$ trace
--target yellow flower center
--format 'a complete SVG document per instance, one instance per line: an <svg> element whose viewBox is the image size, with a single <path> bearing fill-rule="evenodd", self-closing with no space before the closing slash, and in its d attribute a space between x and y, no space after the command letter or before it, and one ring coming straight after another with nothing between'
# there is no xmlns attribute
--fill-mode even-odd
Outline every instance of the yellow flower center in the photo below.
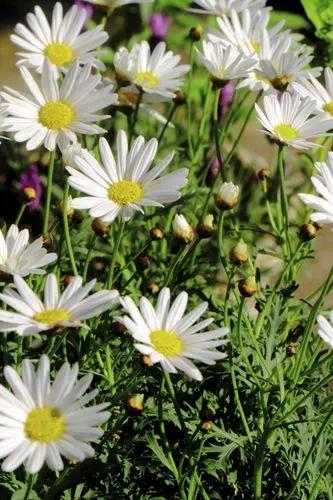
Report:
<svg viewBox="0 0 333 500"><path fill-rule="evenodd" d="M68 321L70 318L70 314L66 311L62 309L47 309L40 312L36 313L33 317L34 320L41 323L48 325L52 325L57 324L63 321Z"/></svg>
<svg viewBox="0 0 333 500"><path fill-rule="evenodd" d="M48 58L51 63L59 67L67 66L72 62L76 55L75 52L69 45L61 43L52 43L47 45L44 51L44 55Z"/></svg>
<svg viewBox="0 0 333 500"><path fill-rule="evenodd" d="M109 199L118 205L124 205L135 202L139 200L143 197L143 191L142 186L138 183L134 181L122 180L110 186L108 190L108 195Z"/></svg>
<svg viewBox="0 0 333 500"><path fill-rule="evenodd" d="M146 71L148 72L138 72L135 78L135 82L137 85L151 89L157 86L158 84L158 78L150 71Z"/></svg>
<svg viewBox="0 0 333 500"><path fill-rule="evenodd" d="M153 347L156 351L165 356L175 356L181 354L183 351L183 343L181 339L174 333L163 329L159 329L150 333L150 340Z"/></svg>
<svg viewBox="0 0 333 500"><path fill-rule="evenodd" d="M26 437L32 441L36 441L40 443L49 443L57 441L62 437L66 430L66 424L64 419L58 411L48 406L46 407L32 409L28 415L24 424L24 430Z"/></svg>
<svg viewBox="0 0 333 500"><path fill-rule="evenodd" d="M52 101L42 106L39 112L39 121L42 125L51 130L60 130L67 127L74 121L75 117L75 113L71 106L65 102L61 101Z"/></svg>
<svg viewBox="0 0 333 500"><path fill-rule="evenodd" d="M323 106L323 110L330 114L332 117L333 115L333 100Z"/></svg>
<svg viewBox="0 0 333 500"><path fill-rule="evenodd" d="M259 42L255 40L254 39L251 43L253 50L257 53L259 53L261 49L261 46Z"/></svg>
<svg viewBox="0 0 333 500"><path fill-rule="evenodd" d="M299 133L295 128L290 125L286 124L280 124L275 127L273 131L276 136L284 142L288 142L293 140L297 138L299 135Z"/></svg>

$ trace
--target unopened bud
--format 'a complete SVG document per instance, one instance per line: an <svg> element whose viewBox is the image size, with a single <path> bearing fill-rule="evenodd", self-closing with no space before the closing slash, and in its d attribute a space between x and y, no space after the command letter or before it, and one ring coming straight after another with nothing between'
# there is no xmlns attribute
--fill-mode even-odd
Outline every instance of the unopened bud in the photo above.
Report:
<svg viewBox="0 0 333 500"><path fill-rule="evenodd" d="M240 294L245 297L250 297L256 294L257 290L257 288L256 281L254 276L251 276L247 278L239 281L238 286Z"/></svg>
<svg viewBox="0 0 333 500"><path fill-rule="evenodd" d="M62 218L63 214L63 203L61 202L56 205L56 213L58 216L58 217ZM70 221L73 217L74 213L74 209L68 203L67 208L67 216Z"/></svg>
<svg viewBox="0 0 333 500"><path fill-rule="evenodd" d="M126 87L130 85L131 85L131 81L125 76L120 74L121 73L116 73L115 76L116 81L118 85L118 87Z"/></svg>
<svg viewBox="0 0 333 500"><path fill-rule="evenodd" d="M297 344L294 343L290 344L287 348L287 355L291 357L292 356L294 356L297 352Z"/></svg>
<svg viewBox="0 0 333 500"><path fill-rule="evenodd" d="M100 236L103 236L109 233L110 231L110 226L107 225L103 223L100 219L97 218L92 221L92 228L95 233Z"/></svg>
<svg viewBox="0 0 333 500"><path fill-rule="evenodd" d="M137 260L136 266L138 269L143 271L149 268L151 264L151 260L148 256L144 255L140 256L139 256Z"/></svg>
<svg viewBox="0 0 333 500"><path fill-rule="evenodd" d="M267 169L260 169L262 170L258 171L257 176L260 180L265 180L269 178L270 176L270 171Z"/></svg>
<svg viewBox="0 0 333 500"><path fill-rule="evenodd" d="M249 256L247 244L242 240L240 240L237 244L230 252L229 256L231 261L236 265L240 265L246 263L248 260Z"/></svg>
<svg viewBox="0 0 333 500"><path fill-rule="evenodd" d="M317 235L317 229L314 224L313 224L307 223L309 224L304 224L300 229L299 236L301 240L306 241L310 241L316 237Z"/></svg>
<svg viewBox="0 0 333 500"><path fill-rule="evenodd" d="M75 223L80 224L82 222L84 218L81 212L77 210L76 211L75 209L73 214L72 219Z"/></svg>
<svg viewBox="0 0 333 500"><path fill-rule="evenodd" d="M142 394L131 395L127 400L127 408L129 413L134 415L142 413L144 409L144 395Z"/></svg>
<svg viewBox="0 0 333 500"><path fill-rule="evenodd" d="M202 238L207 238L211 237L214 233L215 232L214 223L214 217L212 214L208 214L198 225L197 227L197 231L198 235Z"/></svg>
<svg viewBox="0 0 333 500"><path fill-rule="evenodd" d="M52 237L50 235L46 234L47 235L43 235L43 245L47 250L51 250L54 246L54 241Z"/></svg>
<svg viewBox="0 0 333 500"><path fill-rule="evenodd" d="M155 241L156 241L160 240L164 238L164 233L160 228L156 227L152 229L151 228L150 235L151 239Z"/></svg>
<svg viewBox="0 0 333 500"><path fill-rule="evenodd" d="M207 432L211 432L213 429L213 422L211 421L204 421L202 424L201 428Z"/></svg>
<svg viewBox="0 0 333 500"><path fill-rule="evenodd" d="M179 214L181 215L176 214L174 218L172 223L173 233L174 238L181 241L185 243L187 243L191 242L194 238L195 234L193 229L189 224L184 216L185 215Z"/></svg>
<svg viewBox="0 0 333 500"><path fill-rule="evenodd" d="M32 187L25 187L22 191L24 201L27 203L32 201L35 200L37 195L35 189Z"/></svg>
<svg viewBox="0 0 333 500"><path fill-rule="evenodd" d="M213 76L211 76L211 82L212 80L213 87L215 90L224 88L225 87L230 83L230 80L226 80L217 78Z"/></svg>
<svg viewBox="0 0 333 500"><path fill-rule="evenodd" d="M141 355L139 361L142 367L147 368L147 367L150 368L155 364L152 361L150 356L148 355Z"/></svg>
<svg viewBox="0 0 333 500"><path fill-rule="evenodd" d="M190 29L190 31L189 35L191 40L194 41L200 41L204 33L204 31L201 25L197 25L197 26Z"/></svg>
<svg viewBox="0 0 333 500"><path fill-rule="evenodd" d="M221 210L229 210L233 208L238 204L239 200L239 195L240 191L239 186L235 185L231 182L224 182L221 186L218 192L215 197L216 206Z"/></svg>
<svg viewBox="0 0 333 500"><path fill-rule="evenodd" d="M125 326L123 323L116 321L118 322L114 322L111 327L111 330L113 334L122 336L127 333L127 330Z"/></svg>
<svg viewBox="0 0 333 500"><path fill-rule="evenodd" d="M147 289L150 293L154 294L157 294L159 292L160 288L156 283L150 283L147 285Z"/></svg>
<svg viewBox="0 0 333 500"><path fill-rule="evenodd" d="M187 97L186 93L181 91L177 91L175 94L175 98L174 96L173 101L176 105L182 105L186 103L187 101Z"/></svg>
<svg viewBox="0 0 333 500"><path fill-rule="evenodd" d="M72 275L67 274L64 276L64 280L67 286L68 285L73 281L75 277Z"/></svg>

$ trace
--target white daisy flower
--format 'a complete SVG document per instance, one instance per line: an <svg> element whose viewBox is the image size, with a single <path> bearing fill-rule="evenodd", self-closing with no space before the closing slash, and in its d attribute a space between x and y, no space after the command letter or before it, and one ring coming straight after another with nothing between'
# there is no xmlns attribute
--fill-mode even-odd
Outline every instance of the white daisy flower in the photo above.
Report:
<svg viewBox="0 0 333 500"><path fill-rule="evenodd" d="M228 340L221 340L228 332L228 328L220 328L210 331L204 331L214 320L210 318L196 323L206 310L208 303L203 303L184 316L188 300L188 294L184 292L180 293L171 306L170 301L170 292L169 288L163 288L159 294L155 309L145 296L140 299L140 311L129 296L121 299L121 303L130 316L118 318L129 331L137 342L135 346L142 354L150 356L152 363L160 362L163 368L172 374L180 370L186 373L189 377L201 381L203 377L199 370L189 359L195 359L209 365L214 365L217 360L225 358L226 354L217 351L213 348L226 344Z"/></svg>
<svg viewBox="0 0 333 500"><path fill-rule="evenodd" d="M256 104L256 110L258 118L262 125L266 130L263 132L268 135L277 142L288 145L300 150L310 149L316 145L306 139L327 135L326 133L331 127L332 122L321 115L311 117L317 104L312 100L307 98L303 99L299 94L292 94L284 92L279 102L278 95L269 95L264 97L263 101L264 111Z"/></svg>
<svg viewBox="0 0 333 500"><path fill-rule="evenodd" d="M186 185L188 170L183 168L159 178L159 176L173 160L174 152L170 153L153 168L149 170L157 152L158 142L154 137L146 143L142 136L137 138L129 150L126 133L121 130L117 136L117 161L115 160L109 145L105 138L100 139L99 148L103 166L99 164L92 154L83 152L83 158L75 157L76 168L66 167L70 174L69 181L70 186L90 196L73 199L72 206L77 209L88 209L91 217L98 218L109 223L119 216L125 221L129 220L135 211L143 212L143 207L148 206L163 207L163 204L173 202L179 199L181 195L179 190Z"/></svg>
<svg viewBox="0 0 333 500"><path fill-rule="evenodd" d="M163 42L158 43L152 52L147 41L143 41L135 45L131 51L124 47L121 48L115 53L114 64L118 80L134 84L144 92L154 94L158 94L171 99L175 96L175 92L179 90L184 81L184 76L190 69L190 65L179 65L180 60L180 56L175 54L171 51L166 51L166 44Z"/></svg>
<svg viewBox="0 0 333 500"><path fill-rule="evenodd" d="M317 320L318 330L318 334L327 345L331 348L333 348L333 311L332 313L331 311L330 316L328 321L324 316L320 315L318 316Z"/></svg>
<svg viewBox="0 0 333 500"><path fill-rule="evenodd" d="M97 59L98 53L97 49L108 39L108 34L104 31L102 26L98 26L91 30L81 33L86 20L86 13L74 4L64 17L62 4L58 2L54 5L51 23L49 23L42 9L38 6L34 8L35 13L28 13L27 18L28 28L20 23L15 26L15 34L11 36L11 41L25 51L17 54L20 58L18 65L34 68L41 73L46 58L49 62L58 77L60 72L66 70L71 63L76 60L81 64L88 64L101 70L105 69L104 64Z"/></svg>
<svg viewBox="0 0 333 500"><path fill-rule="evenodd" d="M78 61L74 62L69 69L62 83L58 83L49 63L45 60L43 68L40 85L34 79L27 68L21 67L20 72L30 92L28 97L12 89L6 88L6 92L0 93L7 104L0 105L8 110L8 116L5 121L6 132L14 132L14 137L17 142L27 141L26 146L27 150L34 150L42 144L50 151L54 150L57 144L63 151L70 142L77 142L77 134L85 134L92 135L106 132L96 122L108 118L108 115L97 114L100 110L117 101L113 89L113 85L109 85L100 89L96 88L101 82L101 75L92 75L90 66L79 67Z"/></svg>
<svg viewBox="0 0 333 500"><path fill-rule="evenodd" d="M319 195L314 195L303 193L299 194L300 199L306 204L316 211L311 216L312 221L322 224L333 224L333 152L329 152L326 162L318 162L314 164L318 172L317 176L312 176L311 179L313 185L318 194Z"/></svg>
<svg viewBox="0 0 333 500"><path fill-rule="evenodd" d="M195 8L189 9L189 11L201 14L212 14L218 16L226 15L230 15L231 11L233 10L237 12L240 12L246 9L253 11L264 8L267 0L196 0L193 2L201 8L196 10Z"/></svg>
<svg viewBox="0 0 333 500"><path fill-rule="evenodd" d="M38 368L35 372L32 362L26 358L22 364L22 377L10 366L4 367L4 375L7 382L11 386L11 391L0 384L0 458L6 458L2 464L2 470L6 472L12 472L24 463L26 470L32 474L39 472L45 462L51 470L62 470L64 466L61 456L80 462L94 455L94 450L87 442L95 440L103 435L103 431L97 427L108 420L110 414L106 409L110 403L103 403L84 407L97 396L98 390L93 390L85 394L92 382L92 375L88 374L78 380L78 364L71 366L65 362L51 384L50 377L50 363L47 355L42 355L39 361Z"/></svg>
<svg viewBox="0 0 333 500"><path fill-rule="evenodd" d="M151 3L155 0L84 0L94 5L99 5L105 7L107 7L110 12L112 12L117 9L126 5L133 4L146 4Z"/></svg>
<svg viewBox="0 0 333 500"><path fill-rule="evenodd" d="M47 253L47 251L43 246L43 238L41 237L35 240L33 243L29 244L29 233L28 229L19 230L18 226L11 225L5 237L0 229L0 271L6 274L13 275L26 276L30 274L36 274L41 275L47 272L41 268L48 265L57 259L57 254L53 253Z"/></svg>
<svg viewBox="0 0 333 500"><path fill-rule="evenodd" d="M259 66L256 70L257 75L262 78L263 81L268 80L274 88L281 91L286 90L291 83L303 77L308 78L311 74L315 76L320 75L321 67L311 68L308 67L313 58L312 49L303 46L297 47L290 46L288 52L283 42L282 41L281 45L277 45L267 58L267 53L259 62Z"/></svg>
<svg viewBox="0 0 333 500"><path fill-rule="evenodd" d="M254 68L256 61L253 56L242 56L237 49L232 46L224 47L224 45L220 43L215 43L203 41L203 54L197 50L198 56L201 62L206 68L212 76L215 81L226 82L244 77Z"/></svg>
<svg viewBox="0 0 333 500"><path fill-rule="evenodd" d="M98 315L110 308L118 302L118 292L114 290L109 291L105 290L97 292L88 297L87 296L95 285L96 280L91 281L82 287L82 277L75 277L60 296L56 275L50 273L46 278L44 290L44 303L40 299L20 276L13 276L17 292L10 287L0 294L0 299L16 312L0 310L0 331L4 332L13 331L23 336L27 336L57 327L88 327L81 322Z"/></svg>
<svg viewBox="0 0 333 500"><path fill-rule="evenodd" d="M221 43L226 47L231 45L237 48L241 54L256 56L259 61L259 53L264 50L264 45L268 40L273 41L278 35L284 23L282 22L278 23L268 31L267 27L269 22L269 10L265 9L252 12L246 9L239 14L232 9L230 18L225 15L217 19L219 30L209 29L207 36L208 40L214 43Z"/></svg>
<svg viewBox="0 0 333 500"><path fill-rule="evenodd" d="M304 97L309 97L316 101L318 111L326 113L327 117L333 119L333 71L327 66L324 71L325 82L325 86L323 85L316 79L310 73L309 80L302 78L297 82L293 83L292 88L298 93Z"/></svg>

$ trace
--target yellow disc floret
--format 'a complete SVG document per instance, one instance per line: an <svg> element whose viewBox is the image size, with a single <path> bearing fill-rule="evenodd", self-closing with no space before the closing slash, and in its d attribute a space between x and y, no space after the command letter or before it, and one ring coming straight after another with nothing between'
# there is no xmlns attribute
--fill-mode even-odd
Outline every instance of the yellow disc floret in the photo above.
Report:
<svg viewBox="0 0 333 500"><path fill-rule="evenodd" d="M70 314L66 311L62 309L46 309L42 311L37 313L33 316L33 319L38 322L48 325L55 325L63 321L68 321L70 318Z"/></svg>
<svg viewBox="0 0 333 500"><path fill-rule="evenodd" d="M151 89L157 86L158 84L158 79L151 71L148 71L144 72L138 72L135 78L135 82L137 85Z"/></svg>
<svg viewBox="0 0 333 500"><path fill-rule="evenodd" d="M174 333L163 329L159 329L150 333L150 340L153 347L156 351L165 356L175 356L181 354L183 351L183 343L181 339Z"/></svg>
<svg viewBox="0 0 333 500"><path fill-rule="evenodd" d="M42 106L39 112L39 121L42 125L51 130L60 130L69 126L75 119L75 113L71 106L65 102L61 101L52 101Z"/></svg>
<svg viewBox="0 0 333 500"><path fill-rule="evenodd" d="M299 133L295 128L290 125L286 124L280 124L275 127L273 131L275 136L276 136L283 142L288 142L293 140L299 137Z"/></svg>
<svg viewBox="0 0 333 500"><path fill-rule="evenodd" d="M44 51L44 55L48 58L51 63L59 67L67 66L72 62L76 55L75 52L69 45L61 43L52 43L47 45Z"/></svg>
<svg viewBox="0 0 333 500"><path fill-rule="evenodd" d="M124 205L136 202L143 197L143 190L142 186L138 183L134 181L126 180L122 180L110 186L108 190L108 195L109 199L118 205Z"/></svg>
<svg viewBox="0 0 333 500"><path fill-rule="evenodd" d="M51 443L60 439L66 431L66 423L63 416L56 410L47 406L48 407L36 408L34 409L28 414L24 424L24 430L26 437L32 441L35 441L41 443Z"/></svg>
<svg viewBox="0 0 333 500"><path fill-rule="evenodd" d="M328 103L327 103L323 106L323 110L330 114L332 117L333 115L333 100Z"/></svg>

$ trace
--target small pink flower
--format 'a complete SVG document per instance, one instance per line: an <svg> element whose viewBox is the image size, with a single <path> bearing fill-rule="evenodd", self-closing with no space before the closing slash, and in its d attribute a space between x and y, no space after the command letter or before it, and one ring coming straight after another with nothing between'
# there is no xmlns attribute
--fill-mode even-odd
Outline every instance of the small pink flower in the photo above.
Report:
<svg viewBox="0 0 333 500"><path fill-rule="evenodd" d="M231 81L221 89L220 95L219 108L220 118L223 119L227 113L230 105L232 103L235 93L235 82Z"/></svg>
<svg viewBox="0 0 333 500"><path fill-rule="evenodd" d="M171 22L169 18L160 13L157 13L149 17L149 26L151 27L153 34L153 36L161 41L165 39L167 34L168 29L170 26Z"/></svg>

